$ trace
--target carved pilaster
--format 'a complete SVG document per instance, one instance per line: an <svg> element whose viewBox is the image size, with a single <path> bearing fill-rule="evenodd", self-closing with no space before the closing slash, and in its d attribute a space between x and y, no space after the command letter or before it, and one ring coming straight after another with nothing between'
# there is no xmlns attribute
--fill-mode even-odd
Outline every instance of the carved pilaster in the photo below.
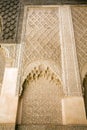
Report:
<svg viewBox="0 0 87 130"><path fill-rule="evenodd" d="M71 10L69 6L60 6L59 10L60 20L60 35L61 51L62 67L62 71L63 85L65 92L66 95L71 96L78 96L82 95L81 86L79 72L77 60L77 56L76 52L75 41L73 29L73 25L72 21Z"/></svg>

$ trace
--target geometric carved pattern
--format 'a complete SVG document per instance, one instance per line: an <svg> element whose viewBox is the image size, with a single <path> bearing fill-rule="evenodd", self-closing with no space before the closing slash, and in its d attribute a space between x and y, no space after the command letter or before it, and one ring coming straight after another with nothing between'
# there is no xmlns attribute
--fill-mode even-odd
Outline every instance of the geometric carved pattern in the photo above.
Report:
<svg viewBox="0 0 87 130"><path fill-rule="evenodd" d="M45 7L35 8L27 7L27 11L26 20L25 24L26 24L25 30L26 30L24 34L24 41L23 56L22 60L23 64L23 70L26 70L27 66L31 63L35 61L46 60L52 62L57 66L60 66L60 48L59 35L59 31L58 22L59 24L58 15L58 7L49 8Z"/></svg>
<svg viewBox="0 0 87 130"><path fill-rule="evenodd" d="M87 61L87 7L86 6L82 6L76 7L78 6L74 7L71 7L72 11L73 27L74 25L75 40L76 44L77 54L79 65L80 71L81 71L83 66Z"/></svg>
<svg viewBox="0 0 87 130"><path fill-rule="evenodd" d="M0 14L2 18L3 27L2 30L2 35L1 40L5 41L3 42L8 42L6 41L10 42L12 41L15 42L16 41L17 31L17 26L18 22L17 24L18 20L19 10L20 3L19 5L19 0L0 0Z"/></svg>
<svg viewBox="0 0 87 130"><path fill-rule="evenodd" d="M22 118L21 123L24 124L28 124L26 125L33 123L39 124L50 123L60 123L58 124L62 123L62 119L61 104L61 100L63 97L64 96L62 88L61 83L56 75L51 71L49 67L45 68L44 68L41 66L37 67L39 68L34 68L29 74L26 79L23 85L23 91L21 97L22 95Z"/></svg>

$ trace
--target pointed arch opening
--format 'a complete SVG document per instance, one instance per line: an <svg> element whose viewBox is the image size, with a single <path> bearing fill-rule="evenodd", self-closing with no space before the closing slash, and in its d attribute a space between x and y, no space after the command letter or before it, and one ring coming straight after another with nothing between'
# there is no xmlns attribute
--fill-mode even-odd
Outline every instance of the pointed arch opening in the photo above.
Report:
<svg viewBox="0 0 87 130"><path fill-rule="evenodd" d="M32 123L35 124L43 124L47 123L62 124L61 100L62 99L64 95L63 93L62 86L61 82L56 74L48 67L39 66L38 68L35 67L28 75L23 84L23 86L20 101L19 115L18 120L18 124L27 124L27 125Z"/></svg>

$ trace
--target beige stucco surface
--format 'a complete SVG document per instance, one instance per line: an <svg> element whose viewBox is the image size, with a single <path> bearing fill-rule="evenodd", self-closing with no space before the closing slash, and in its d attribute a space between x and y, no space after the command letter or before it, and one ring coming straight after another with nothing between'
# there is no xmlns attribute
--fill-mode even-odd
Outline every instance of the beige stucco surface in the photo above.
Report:
<svg viewBox="0 0 87 130"><path fill-rule="evenodd" d="M18 73L18 72L17 68L5 68L4 76L2 86L1 95L6 95L15 96L16 92L17 79Z"/></svg>
<svg viewBox="0 0 87 130"><path fill-rule="evenodd" d="M17 109L18 97L6 96L0 96L0 124L3 123L10 124L8 123L12 124L15 124L16 118Z"/></svg>
<svg viewBox="0 0 87 130"><path fill-rule="evenodd" d="M0 123L11 123L15 124L16 120L17 109L18 101L18 96L16 96L16 92L17 76L17 68L5 68L4 76L3 81L1 93L0 100Z"/></svg>
<svg viewBox="0 0 87 130"><path fill-rule="evenodd" d="M72 124L70 125L75 124L87 124L86 116L85 113L84 102L82 97L67 97L63 99L62 100L62 111L63 117L62 115L63 119L63 124Z"/></svg>

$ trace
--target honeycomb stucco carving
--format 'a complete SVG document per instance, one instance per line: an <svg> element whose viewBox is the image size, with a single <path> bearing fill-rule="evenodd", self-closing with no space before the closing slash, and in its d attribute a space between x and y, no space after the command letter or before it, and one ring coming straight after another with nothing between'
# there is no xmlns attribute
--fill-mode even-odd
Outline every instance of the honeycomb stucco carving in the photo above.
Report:
<svg viewBox="0 0 87 130"><path fill-rule="evenodd" d="M31 82L39 80L41 77L46 78L48 80L50 81L48 82L52 82L56 85L57 85L61 86L62 84L61 85L62 81L59 79L58 75L57 75L53 72L52 71L50 68L43 65L39 65L39 67L34 67L32 71L28 74L26 80L25 78L23 85L22 86L21 95L23 91L25 85L31 83Z"/></svg>

